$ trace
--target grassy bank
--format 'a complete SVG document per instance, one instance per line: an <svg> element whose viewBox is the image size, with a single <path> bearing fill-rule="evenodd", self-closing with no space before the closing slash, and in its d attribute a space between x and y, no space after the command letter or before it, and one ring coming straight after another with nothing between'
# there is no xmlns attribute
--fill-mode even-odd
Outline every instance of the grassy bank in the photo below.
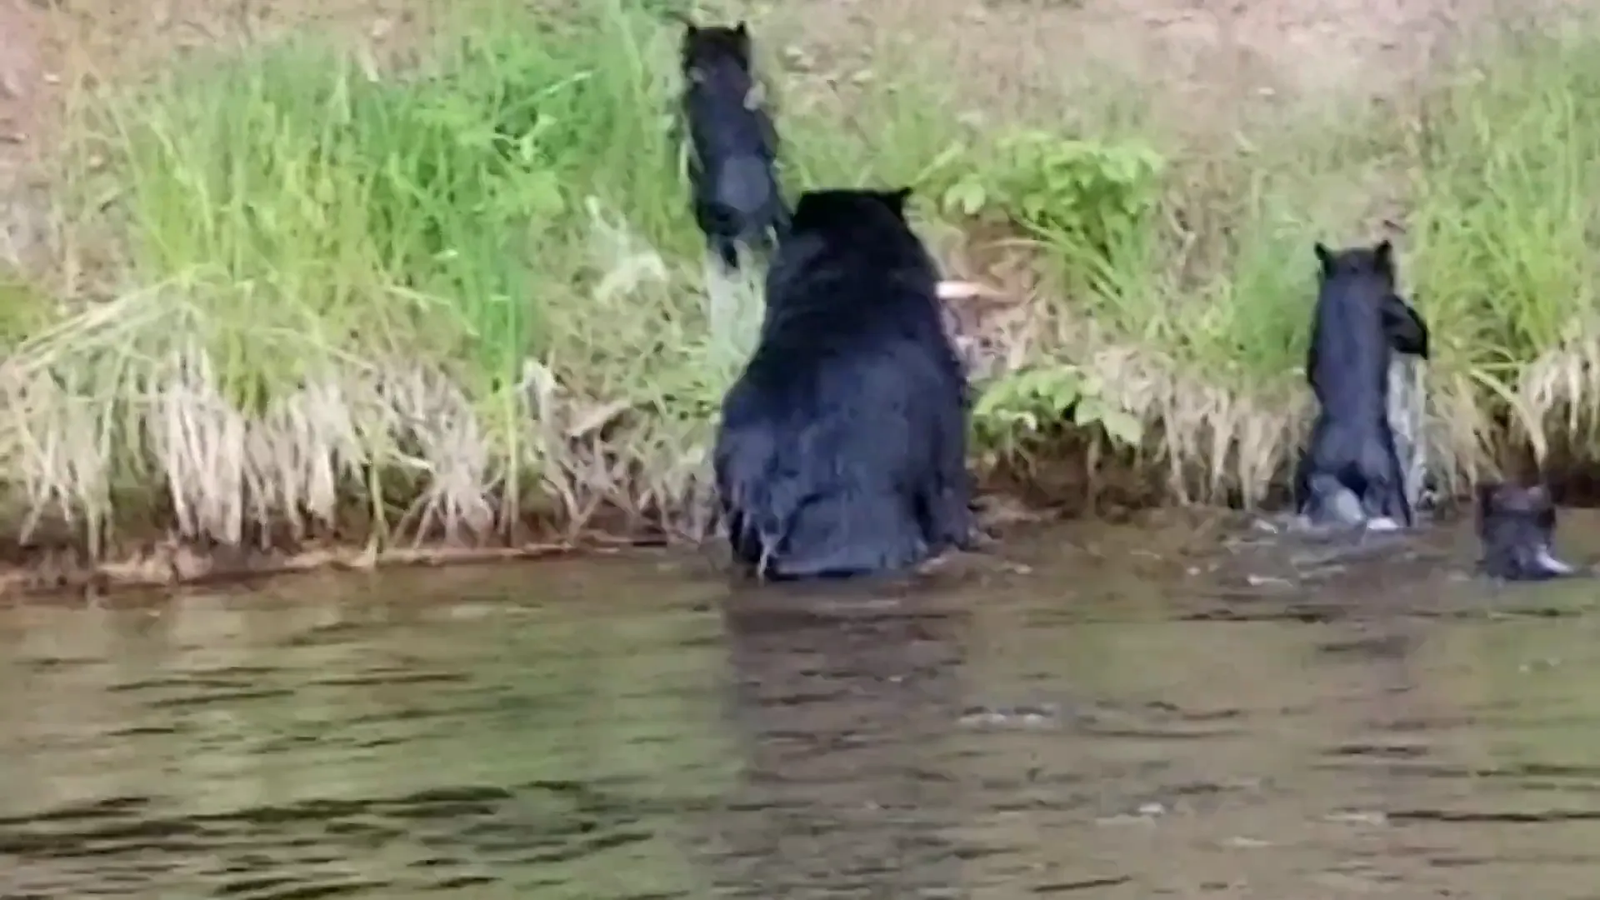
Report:
<svg viewBox="0 0 1600 900"><path fill-rule="evenodd" d="M712 412L748 341L749 291L732 317L708 296L671 130L675 26L603 3L579 18L467 17L414 68L391 72L308 36L224 57L197 55L147 84L78 96L59 178L67 223L59 271L38 280L72 287L65 305L20 287L0 324L7 350L0 386L12 415L0 439L0 462L17 522L66 521L101 547L108 526L136 520L170 523L181 536L231 543L314 534L341 522L381 541L505 534L532 520L561 527L701 527ZM1534 40L1499 34L1472 60L1404 102L1364 108L1300 104L1234 140L1183 143L1124 101L1077 111L1080 123L1043 132L951 114L960 104L932 61L905 54L878 67L902 75L837 89L768 63L791 185L915 183L923 231L955 274L993 285L1002 296L956 310L986 386L977 419L982 464L1059 456L1062 409L1081 419L1073 445L1154 471L1184 499L1259 502L1280 479L1306 412L1301 373L1312 291L1311 241L1368 241L1384 217L1405 223L1403 273L1435 330L1430 442L1446 483L1462 486L1508 434L1529 433L1587 460L1596 383L1595 260L1587 245L1600 195L1600 123L1578 105L1600 89L1600 32Z"/></svg>

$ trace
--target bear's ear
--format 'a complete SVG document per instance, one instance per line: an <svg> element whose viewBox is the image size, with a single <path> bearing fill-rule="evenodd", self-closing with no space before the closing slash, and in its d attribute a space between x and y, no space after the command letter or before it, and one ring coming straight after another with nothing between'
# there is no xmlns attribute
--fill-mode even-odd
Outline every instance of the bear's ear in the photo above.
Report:
<svg viewBox="0 0 1600 900"><path fill-rule="evenodd" d="M1331 276L1334 270L1335 260L1335 253L1320 241L1314 243L1314 253L1318 261L1321 274L1325 277Z"/></svg>
<svg viewBox="0 0 1600 900"><path fill-rule="evenodd" d="M749 35L748 25L746 20L740 20L734 28L734 34L741 38L747 39Z"/></svg>
<svg viewBox="0 0 1600 900"><path fill-rule="evenodd" d="M906 206L913 193L913 187L905 186L894 190L882 192L882 195L887 205L899 216L904 217Z"/></svg>
<svg viewBox="0 0 1600 900"><path fill-rule="evenodd" d="M1393 247L1392 242L1388 239L1383 239L1373 249L1373 259L1376 270L1383 274L1392 276L1394 270Z"/></svg>

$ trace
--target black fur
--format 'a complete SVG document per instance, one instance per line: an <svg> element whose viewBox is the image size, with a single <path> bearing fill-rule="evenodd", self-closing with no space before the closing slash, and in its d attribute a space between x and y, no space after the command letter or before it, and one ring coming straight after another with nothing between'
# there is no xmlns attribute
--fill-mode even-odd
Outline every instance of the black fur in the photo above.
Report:
<svg viewBox="0 0 1600 900"><path fill-rule="evenodd" d="M1382 307L1384 329L1392 350L1400 354L1416 356L1424 360L1430 359L1430 336L1426 323L1416 309L1397 294L1391 294L1385 298Z"/></svg>
<svg viewBox="0 0 1600 900"><path fill-rule="evenodd" d="M775 172L780 140L768 112L757 104L756 82L753 72L751 39L745 22L732 27L718 26L702 27L686 22L680 48L684 90L681 110L688 128L690 149L688 168L695 218L711 249L730 270L739 267L737 247L770 250L772 237L784 232L789 215Z"/></svg>
<svg viewBox="0 0 1600 900"><path fill-rule="evenodd" d="M1488 576L1515 581L1545 580L1573 574L1571 568L1554 557L1552 549L1556 520L1556 510L1547 490L1542 486L1527 488L1502 484L1485 484L1478 487L1477 528L1483 551L1480 567Z"/></svg>
<svg viewBox="0 0 1600 900"><path fill-rule="evenodd" d="M800 578L862 575L907 568L950 546L968 547L972 538L969 477L966 468L967 386L962 366L943 328L936 292L938 273L932 260L904 217L910 188L896 191L836 190L806 192L798 201L789 235L776 252L766 282L767 305L757 349L724 400L714 456L717 485L734 557L767 578Z"/></svg>
<svg viewBox="0 0 1600 900"><path fill-rule="evenodd" d="M1387 517L1404 526L1413 525L1413 513L1405 496L1404 479L1388 417L1388 367L1396 345L1426 357L1428 337L1422 318L1396 294L1396 276L1392 245L1386 240L1374 246L1333 251L1319 243L1314 246L1319 265L1319 289L1306 375L1320 406L1307 447L1302 451L1295 476L1296 509L1316 519L1334 518L1348 523L1358 508L1360 518Z"/></svg>

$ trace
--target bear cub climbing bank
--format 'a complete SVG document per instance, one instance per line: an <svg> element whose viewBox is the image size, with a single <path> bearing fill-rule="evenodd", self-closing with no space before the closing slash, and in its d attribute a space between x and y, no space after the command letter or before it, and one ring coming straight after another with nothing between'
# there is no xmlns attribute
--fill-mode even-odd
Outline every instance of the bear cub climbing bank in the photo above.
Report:
<svg viewBox="0 0 1600 900"><path fill-rule="evenodd" d="M770 115L761 105L753 65L751 37L747 25L702 27L686 20L680 46L680 63L685 85L681 114L687 125L690 154L687 164L695 218L711 249L729 271L739 269L738 248L769 251L774 237L785 229L789 215L775 171L780 139Z"/></svg>
<svg viewBox="0 0 1600 900"><path fill-rule="evenodd" d="M1295 476L1295 499L1298 512L1320 522L1364 523L1373 528L1381 522L1408 527L1414 524L1389 415L1389 368L1394 352L1428 358L1429 332L1423 319L1396 292L1397 272L1391 243L1386 240L1372 246L1333 250L1318 242L1314 247L1319 269L1319 288L1306 364L1307 378L1319 405L1308 443L1300 455Z"/></svg>
<svg viewBox="0 0 1600 900"><path fill-rule="evenodd" d="M904 570L946 549L971 546L970 482L965 463L969 392L963 368L941 322L936 265L905 217L910 188L895 190L832 189L805 192L797 200L788 233L774 255L766 280L766 307L756 350L724 399L714 453L716 485L734 559L767 579L836 578Z"/></svg>

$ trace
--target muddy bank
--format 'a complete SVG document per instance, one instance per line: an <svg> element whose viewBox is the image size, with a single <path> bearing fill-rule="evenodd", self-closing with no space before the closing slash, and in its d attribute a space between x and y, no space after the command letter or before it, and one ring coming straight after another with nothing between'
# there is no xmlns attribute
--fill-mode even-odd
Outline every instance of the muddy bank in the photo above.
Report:
<svg viewBox="0 0 1600 900"><path fill-rule="evenodd" d="M251 534L238 546L177 538L172 529L143 524L118 533L95 553L84 538L57 523L26 540L17 539L16 522L0 529L0 566L0 599L244 582L281 575L325 571L365 572L390 568L468 566L578 556L607 555L631 548L670 546L704 558L708 572L723 565L724 545L715 533L687 534L682 530L614 515L597 517L587 529L568 530L548 520L527 520L507 534L483 535L470 544L435 533L382 541L372 538L370 528L348 523L311 539L291 540L283 534ZM1183 534L1213 536L1219 527L1246 525L1249 515L1226 507L1163 505L1160 495L1140 487L1154 482L1129 470L1122 477L1099 476L1092 490L1082 479L1058 472L1043 480L1025 481L1021 472L996 471L974 502L980 526L998 551L1010 536L1027 533L1044 523L1074 521L1086 527L1129 525L1165 532L1181 521Z"/></svg>
<svg viewBox="0 0 1600 900"><path fill-rule="evenodd" d="M494 547L464 547L430 546L381 550L356 546L327 546L290 551L243 548L204 547L166 539L97 562L80 549L23 547L15 545L0 566L0 599L76 593L101 594L116 590L223 584L291 574L324 571L370 571L380 567L433 567L519 561L555 557L579 551L579 545L553 542ZM607 552L616 543L594 540L580 548L587 552Z"/></svg>
<svg viewBox="0 0 1600 900"><path fill-rule="evenodd" d="M708 573L722 569L725 549L717 533L691 533L621 515L598 515L587 528L574 530L548 519L529 519L506 534L481 535L471 544L436 533L375 540L370 525L350 522L309 539L291 540L283 534L250 534L239 546L176 538L173 529L141 524L118 533L94 552L83 536L57 524L20 541L15 521L0 530L0 599L246 582L283 575L328 571L367 572L389 568L466 566L611 554L631 548L670 546L701 558ZM1226 534L1245 532L1256 518L1283 511L1289 502L1287 489L1278 485L1260 507L1179 503L1163 488L1164 466L1107 465L1092 474L1081 459L1074 465L1004 465L988 471L974 504L991 553L1002 555L1013 538L1028 543L1041 526L1055 522L1092 544L1110 535L1141 535L1137 556L1184 556L1216 550ZM1600 473L1591 466L1578 466L1546 476L1560 505L1584 508L1600 507ZM1446 528L1470 514L1465 497L1444 499L1431 510L1434 522Z"/></svg>
<svg viewBox="0 0 1600 900"><path fill-rule="evenodd" d="M311 571L365 572L383 568L467 566L610 553L629 548L670 546L703 556L710 570L722 566L724 547L708 512L644 514L601 508L578 526L546 511L525 515L513 527L463 537L448 535L441 526L419 533L380 533L370 516L352 515L296 539L287 527L265 532L247 528L238 544L179 538L174 516L146 508L135 521L120 522L92 544L83 531L54 518L34 523L23 539L23 517L0 520L0 598L237 582ZM1030 535L1046 523L1064 523L1081 534L1140 533L1160 547L1189 553L1216 547L1223 532L1247 530L1255 518L1285 511L1291 503L1287 484L1276 480L1258 504L1246 505L1236 491L1214 503L1183 502L1171 489L1171 466L1163 460L1138 461L1130 454L1102 456L1092 464L1080 434L1069 434L1053 442L1059 452L1003 461L981 468L975 510L993 549L1002 553L1011 537ZM1600 508L1600 467L1568 456L1539 468L1523 456L1509 454L1516 461L1501 468L1510 482L1547 484L1561 507ZM1470 486L1455 496L1440 495L1430 511L1434 521L1446 526L1470 515Z"/></svg>

